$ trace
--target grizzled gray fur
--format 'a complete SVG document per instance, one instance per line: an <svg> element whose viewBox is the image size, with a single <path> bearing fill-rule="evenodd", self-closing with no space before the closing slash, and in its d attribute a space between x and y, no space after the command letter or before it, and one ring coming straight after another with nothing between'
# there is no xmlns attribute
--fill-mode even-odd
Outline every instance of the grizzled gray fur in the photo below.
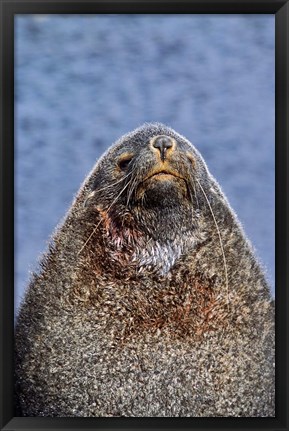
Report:
<svg viewBox="0 0 289 431"><path fill-rule="evenodd" d="M39 272L33 275L18 315L15 335L16 355L16 403L18 416L171 416L203 417L228 416L275 416L274 377L274 304L262 271L235 215L197 150L183 137L168 127L158 124L146 124L121 138L96 164L79 191L64 221L56 231L42 260Z"/></svg>

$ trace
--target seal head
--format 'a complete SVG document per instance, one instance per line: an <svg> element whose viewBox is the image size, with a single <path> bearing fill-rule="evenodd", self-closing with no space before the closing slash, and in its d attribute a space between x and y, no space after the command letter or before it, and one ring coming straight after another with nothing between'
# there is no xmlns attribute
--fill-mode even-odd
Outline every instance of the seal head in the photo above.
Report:
<svg viewBox="0 0 289 431"><path fill-rule="evenodd" d="M204 238L204 234L199 230L200 205L205 202L203 196L197 196L198 181L202 178L202 183L206 185L209 175L205 164L197 150L186 139L169 128L159 124L151 125L146 125L125 136L113 147L107 152L98 165L85 202L85 206L95 207L101 214L112 242L120 249L127 248L130 243L133 247L132 260L138 261L141 266L151 266L160 269L162 273L166 273L180 256L196 245L199 240Z"/></svg>

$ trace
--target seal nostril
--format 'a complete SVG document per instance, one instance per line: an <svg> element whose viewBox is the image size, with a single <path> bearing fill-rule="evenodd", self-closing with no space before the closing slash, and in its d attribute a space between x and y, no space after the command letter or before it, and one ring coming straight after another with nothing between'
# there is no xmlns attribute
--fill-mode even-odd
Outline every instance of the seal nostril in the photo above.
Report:
<svg viewBox="0 0 289 431"><path fill-rule="evenodd" d="M166 136L160 136L156 138L153 143L153 146L159 150L161 155L161 159L164 160L166 151L170 148L173 147L173 141L170 137Z"/></svg>
<svg viewBox="0 0 289 431"><path fill-rule="evenodd" d="M166 136L161 136L157 138L156 138L154 142L153 141L153 146L156 148L161 149L159 150L171 148L173 146L173 142L172 142L171 138L170 138Z"/></svg>

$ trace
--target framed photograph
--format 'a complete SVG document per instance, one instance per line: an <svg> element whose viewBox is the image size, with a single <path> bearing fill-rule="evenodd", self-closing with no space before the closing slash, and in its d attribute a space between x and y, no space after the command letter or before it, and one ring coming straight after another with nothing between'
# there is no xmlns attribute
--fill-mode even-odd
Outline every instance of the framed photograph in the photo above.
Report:
<svg viewBox="0 0 289 431"><path fill-rule="evenodd" d="M66 2L1 0L1 75L2 79L1 130L1 363L1 426L2 430L39 429L256 429L288 430L288 239L288 57L288 1L246 1L130 2L81 1Z"/></svg>

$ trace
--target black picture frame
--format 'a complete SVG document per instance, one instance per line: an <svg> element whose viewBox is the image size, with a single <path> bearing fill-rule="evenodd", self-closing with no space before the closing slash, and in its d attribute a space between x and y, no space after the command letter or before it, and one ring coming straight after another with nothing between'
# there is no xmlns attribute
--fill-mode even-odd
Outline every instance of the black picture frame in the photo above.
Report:
<svg viewBox="0 0 289 431"><path fill-rule="evenodd" d="M288 226L289 207L288 188L289 153L288 149L289 89L289 0L190 0L177 2L168 0L148 1L103 1L91 0L82 2L78 0L72 1L26 1L0 0L1 8L0 26L1 30L1 87L2 91L1 104L1 139L0 152L1 168L0 195L1 221L0 225L1 289L0 307L1 327L1 371L0 420L1 430L17 430L104 429L108 430L127 429L155 430L164 429L234 429L239 428L244 430L257 429L287 430L289 421L288 396L289 381L288 364L288 313L289 309L288 298L288 247L289 243ZM39 418L26 418L14 417L13 388L13 371L14 291L13 287L14 271L14 233L13 229L14 211L13 191L14 187L14 153L13 149L14 131L14 15L31 13L55 14L118 13L153 13L176 14L212 13L275 14L276 36L275 56L276 62L276 226L276 392L276 418Z"/></svg>

